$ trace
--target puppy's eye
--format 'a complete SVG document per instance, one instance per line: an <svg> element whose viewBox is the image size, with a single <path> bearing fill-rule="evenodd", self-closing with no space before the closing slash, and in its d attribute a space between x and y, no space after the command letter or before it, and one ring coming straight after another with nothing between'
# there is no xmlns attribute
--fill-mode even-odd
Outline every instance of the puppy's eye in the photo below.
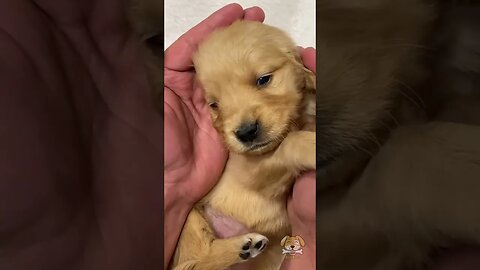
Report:
<svg viewBox="0 0 480 270"><path fill-rule="evenodd" d="M256 83L257 86L262 87L266 86L271 80L272 76L272 74L261 75L257 80Z"/></svg>
<svg viewBox="0 0 480 270"><path fill-rule="evenodd" d="M214 110L218 109L218 103L216 102L209 102L208 104L210 108L214 109Z"/></svg>

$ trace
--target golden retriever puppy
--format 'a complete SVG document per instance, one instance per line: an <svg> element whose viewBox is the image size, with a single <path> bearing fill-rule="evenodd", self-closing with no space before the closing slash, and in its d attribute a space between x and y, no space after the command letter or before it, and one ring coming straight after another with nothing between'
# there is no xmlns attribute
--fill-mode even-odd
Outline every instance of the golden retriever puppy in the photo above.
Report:
<svg viewBox="0 0 480 270"><path fill-rule="evenodd" d="M273 27L258 22L238 21L229 26L215 31L200 45L193 59L197 79L203 88L214 126L222 136L230 151L229 159L220 181L206 197L196 205L189 215L179 240L173 263L173 269L219 270L241 263L249 261L250 269L278 269L285 255L279 245L283 237L291 232L286 211L286 199L296 176L303 170L315 168L315 75L304 67L293 42L285 33ZM238 224L245 227L250 233L234 236L224 236L217 224L226 222ZM276 244L268 246L269 241Z"/></svg>

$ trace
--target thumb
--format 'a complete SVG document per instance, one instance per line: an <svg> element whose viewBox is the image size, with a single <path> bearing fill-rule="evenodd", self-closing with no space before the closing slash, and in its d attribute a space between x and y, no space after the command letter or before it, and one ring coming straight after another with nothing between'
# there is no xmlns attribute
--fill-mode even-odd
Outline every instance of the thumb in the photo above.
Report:
<svg viewBox="0 0 480 270"><path fill-rule="evenodd" d="M313 223L313 226L315 226L316 209L316 182L315 171L311 171L304 174L299 177L294 184L292 193L288 201L287 205L287 209L291 223L294 225L300 223Z"/></svg>

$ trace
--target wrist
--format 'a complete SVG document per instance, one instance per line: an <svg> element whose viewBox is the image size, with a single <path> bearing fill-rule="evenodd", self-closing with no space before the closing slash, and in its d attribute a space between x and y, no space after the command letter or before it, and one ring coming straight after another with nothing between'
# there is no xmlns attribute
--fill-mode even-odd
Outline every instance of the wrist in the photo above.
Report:
<svg viewBox="0 0 480 270"><path fill-rule="evenodd" d="M164 191L164 213L166 214L171 212L176 213L174 212L179 211L183 212L185 211L189 212L193 205L190 201L185 199L182 195L177 192L181 188L175 187L170 187L166 185L165 184Z"/></svg>
<svg viewBox="0 0 480 270"><path fill-rule="evenodd" d="M177 192L181 188L176 187L172 187L164 186L164 225L166 226L171 224L174 225L181 223L182 227L185 221L188 214L193 206L193 205L190 201L185 199L182 195Z"/></svg>
<svg viewBox="0 0 480 270"><path fill-rule="evenodd" d="M173 255L184 224L190 211L193 206L190 202L186 200L181 196L178 193L176 188L170 187L165 186L164 191L164 262L164 268L166 270Z"/></svg>
<svg viewBox="0 0 480 270"><path fill-rule="evenodd" d="M315 240L316 230L316 225L315 221L306 221L299 224L292 224L292 233L297 235L301 235L305 239L311 239Z"/></svg>

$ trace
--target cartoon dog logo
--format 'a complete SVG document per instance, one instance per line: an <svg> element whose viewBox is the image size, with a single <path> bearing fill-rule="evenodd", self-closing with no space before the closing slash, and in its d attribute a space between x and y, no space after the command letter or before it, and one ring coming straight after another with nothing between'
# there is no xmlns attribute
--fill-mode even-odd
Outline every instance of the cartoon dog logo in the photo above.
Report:
<svg viewBox="0 0 480 270"><path fill-rule="evenodd" d="M305 243L304 239L300 236L285 236L281 241L281 246L283 247L282 252L282 254L286 254L292 256L294 256L298 254L303 255L303 251L302 247L304 247Z"/></svg>

